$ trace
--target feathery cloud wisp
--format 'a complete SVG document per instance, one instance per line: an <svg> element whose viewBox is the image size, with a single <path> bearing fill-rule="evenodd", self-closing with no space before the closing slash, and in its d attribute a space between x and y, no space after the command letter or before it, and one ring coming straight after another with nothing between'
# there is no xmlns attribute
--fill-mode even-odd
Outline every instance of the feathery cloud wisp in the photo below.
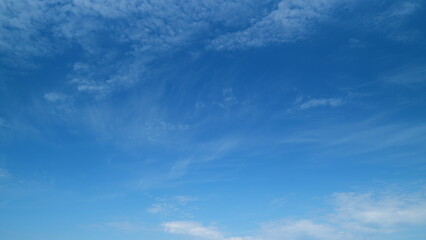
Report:
<svg viewBox="0 0 426 240"><path fill-rule="evenodd" d="M311 108L325 106L337 107L345 103L344 102L342 99L336 98L322 99L312 99L303 103L299 105L299 107L301 110L305 110Z"/></svg>
<svg viewBox="0 0 426 240"><path fill-rule="evenodd" d="M214 49L223 50L231 50L242 49L250 47L259 47L271 44L275 44L287 42L294 42L303 38L313 31L313 25L327 18L330 12L338 2L334 0L314 1L301 1L292 0L288 1L281 1L275 10L246 29L232 33L230 33L220 36L212 41L209 47Z"/></svg>

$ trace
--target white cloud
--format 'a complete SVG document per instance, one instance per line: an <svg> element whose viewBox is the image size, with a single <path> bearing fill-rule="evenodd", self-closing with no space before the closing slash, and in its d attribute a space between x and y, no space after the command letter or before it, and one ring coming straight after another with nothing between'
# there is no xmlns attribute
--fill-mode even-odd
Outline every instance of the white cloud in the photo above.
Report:
<svg viewBox="0 0 426 240"><path fill-rule="evenodd" d="M211 41L209 48L220 50L234 50L296 42L304 39L316 31L318 25L330 19L339 17L334 10L337 9L341 10L347 7L348 13L351 13L359 5L361 10L367 6L375 10L371 13L363 14L363 18L355 21L368 23L367 29L373 29L380 32L389 38L399 41L410 41L417 38L420 30L412 29L403 29L405 20L419 9L421 5L418 1L395 1L390 7L385 4L380 4L379 1L371 1L371 5L364 1L350 0L339 1L333 0L321 0L317 1L301 0L281 0L275 9L267 14L262 18L257 19L247 27L230 33L225 33ZM352 41L350 46L363 47L366 45L359 42L355 43Z"/></svg>
<svg viewBox="0 0 426 240"><path fill-rule="evenodd" d="M197 237L198 239L215 240L225 240L225 237L218 231L215 228L211 227L206 227L196 222L178 221L174 222L168 222L163 224L164 230L167 232L172 234L185 235L193 237Z"/></svg>
<svg viewBox="0 0 426 240"><path fill-rule="evenodd" d="M77 43L91 54L100 54L104 56L111 53L111 45L108 52L102 51L102 44L97 43L96 33L102 32L111 40L113 45L130 44L131 52L139 57L152 57L160 52L168 51L188 44L206 34L210 37L212 32L219 32L224 31L216 29L216 25L220 25L222 29L235 28L242 28L251 23L251 27L236 33L232 33L219 38L212 42L230 44L233 37L235 44L239 42L246 45L261 45L268 43L292 41L304 35L312 21L323 19L332 6L339 1L331 0L312 1L302 0L281 1L276 9L271 11L276 1L270 0L231 1L227 0L213 0L201 1L189 0L184 2L176 0L168 1L163 0L151 1L132 0L123 2L104 0L82 1L84 0L64 1L54 0L50 1L4 0L0 6L0 46L2 50L17 57L25 57L51 55L63 50L72 44ZM255 35L259 35L258 39L249 39Z"/></svg>
<svg viewBox="0 0 426 240"><path fill-rule="evenodd" d="M389 7L386 11L384 11L374 19L378 22L378 24L390 26L399 26L403 20L409 16L413 14L415 11L419 9L420 5L417 1L397 1Z"/></svg>
<svg viewBox="0 0 426 240"><path fill-rule="evenodd" d="M157 200L157 202L151 205L147 210L149 213L158 214L169 214L171 213L176 214L177 212L184 213L190 210L190 208L188 204L197 200L197 199L191 197L185 196L177 196L172 198L162 199Z"/></svg>
<svg viewBox="0 0 426 240"><path fill-rule="evenodd" d="M362 161L382 161L386 163L391 162L397 158L400 164L405 163L410 164L410 161L416 161L421 159L424 154L423 148L417 146L423 146L426 142L426 125L417 123L405 124L383 124L383 117L376 118L354 123L354 122L342 124L325 124L315 128L307 129L298 129L291 135L282 139L280 143L287 144L312 144L317 146L321 150L316 154L326 153L341 157L360 155L370 152L380 152L382 153L373 159L368 157ZM409 147L410 150L404 151L400 151L400 155L390 154L388 150L395 149L395 147Z"/></svg>
<svg viewBox="0 0 426 240"><path fill-rule="evenodd" d="M0 51L9 54L9 56L14 58L34 56L49 55L57 51L48 38L42 35L41 31L45 29L44 22L39 20L44 18L44 21L52 21L51 11L47 6L48 4L44 1L40 1L20 0L16 1L10 0L5 0L0 3ZM53 4L55 1L51 1Z"/></svg>
<svg viewBox="0 0 426 240"><path fill-rule="evenodd" d="M5 169L0 168L0 179L6 179L10 177L11 176L9 172Z"/></svg>
<svg viewBox="0 0 426 240"><path fill-rule="evenodd" d="M303 103L302 102L299 106L300 109L304 110L315 107L329 106L333 107L337 107L345 103L344 102L342 99L336 98L331 98L327 99L312 99Z"/></svg>
<svg viewBox="0 0 426 240"><path fill-rule="evenodd" d="M282 221L266 224L262 227L261 239L276 240L285 238L286 239L291 240L306 239L325 240L349 239L349 235L345 233L340 231L333 227L327 224L322 224L316 223L310 220L300 220L296 221Z"/></svg>
<svg viewBox="0 0 426 240"><path fill-rule="evenodd" d="M361 48L365 48L367 44L363 41L355 38L350 38L349 41L349 46L352 48L360 49Z"/></svg>
<svg viewBox="0 0 426 240"><path fill-rule="evenodd" d="M214 227L207 227L197 222L181 221L177 221L173 222L168 222L163 224L164 231L171 234L183 235L196 238L194 239L217 240L263 240L251 237L225 237L223 233L218 230Z"/></svg>
<svg viewBox="0 0 426 240"><path fill-rule="evenodd" d="M215 240L283 240L281 239L290 240L299 240L303 239L318 240L331 240L350 239L350 235L339 231L328 225L315 223L310 220L300 220L298 221L281 221L265 224L262 227L257 236L235 237L225 237L223 233L213 227L206 227L197 222L191 222L181 221L164 223L163 226L166 233L190 236L198 239Z"/></svg>
<svg viewBox="0 0 426 240"><path fill-rule="evenodd" d="M323 216L320 223L308 219L293 221L285 220L264 224L260 233L261 239L266 239L271 240L284 238L289 240L304 239L369 239L373 236L380 239L382 237L386 238L387 234L396 233L409 229L426 226L426 196L425 192L406 193L395 191L389 191L387 192L378 192L374 193L354 192L334 193L331 198L331 205L332 209L330 213Z"/></svg>
<svg viewBox="0 0 426 240"><path fill-rule="evenodd" d="M228 103L233 102L237 101L236 100L236 98L233 92L232 88L226 88L222 90L223 98L224 96L224 101Z"/></svg>
<svg viewBox="0 0 426 240"><path fill-rule="evenodd" d="M416 0L412 1L408 0L409 1L396 1L389 7L370 19L370 24L375 30L383 33L389 39L401 42L408 42L418 38L418 29L410 29L404 25L409 17L415 13L422 5Z"/></svg>
<svg viewBox="0 0 426 240"><path fill-rule="evenodd" d="M340 1L330 0L311 1L305 0L286 0L279 3L276 9L244 30L226 34L215 39L211 43L210 47L219 50L226 50L241 49L249 47L259 47L271 44L276 44L286 42L293 42L304 38L313 31L314 24L326 19L333 8Z"/></svg>
<svg viewBox="0 0 426 240"><path fill-rule="evenodd" d="M134 0L124 1L98 0L86 1L82 0L58 1L5 0L0 3L0 52L5 53L1 60L17 68L23 67L23 62L31 63L32 56L51 56L67 50L72 46L79 46L84 50L83 59L78 60L85 66L87 71L80 69L74 69L70 74L70 79L78 91L91 93L100 96L104 96L115 90L128 87L146 78L146 65L153 60L160 58L164 54L168 55L197 40L205 34L209 35L216 24L226 27L244 25L247 20L260 14L258 10L267 7L272 1L251 0L246 2L222 0L194 1L164 0L152 1Z"/></svg>
<svg viewBox="0 0 426 240"><path fill-rule="evenodd" d="M166 203L154 203L146 210L150 213L161 213L175 211L176 209L175 205Z"/></svg>
<svg viewBox="0 0 426 240"><path fill-rule="evenodd" d="M51 92L44 94L44 98L48 101L54 103L58 102L62 102L68 99L69 98L65 95L61 93L55 92Z"/></svg>
<svg viewBox="0 0 426 240"><path fill-rule="evenodd" d="M393 70L380 77L383 81L395 84L413 84L417 83L426 82L426 64L413 64L415 65L406 66L399 68Z"/></svg>
<svg viewBox="0 0 426 240"><path fill-rule="evenodd" d="M2 60L20 69L25 61L29 64L34 56L52 56L73 47L84 49L76 64L83 68L75 67L69 74L69 80L77 92L93 94L99 98L121 89L125 89L149 78L152 70L150 63L196 43L210 42L208 47L214 49L238 49L264 46L296 41L305 38L315 31L316 25L333 16L333 10L340 4L353 1L323 0L314 1L304 0L287 0L278 2L273 0L257 0L241 1L217 0L195 1L164 0L150 1L134 0L124 1L98 0L86 1L82 0L58 1L3 0L0 5L0 50L3 54ZM417 2L409 1L392 8L374 19L377 24L392 22L396 22L413 13L418 7Z"/></svg>
<svg viewBox="0 0 426 240"><path fill-rule="evenodd" d="M426 225L426 196L422 193L413 194L395 193L386 194L360 193L338 193L334 195L334 204L335 212L332 217L345 227L356 231L393 232L400 230L404 227L422 225Z"/></svg>
<svg viewBox="0 0 426 240"><path fill-rule="evenodd" d="M380 239L386 239L389 234L397 234L406 231L426 226L426 194L422 191L413 193L391 192L365 193L361 192L357 193L336 193L331 196L331 211L315 218L318 220L307 219L293 220L286 219L262 224L261 227L254 236L240 237L228 237L220 231L213 227L207 227L195 222L178 221L163 224L164 230L169 233L189 236L198 239L219 240L321 240Z"/></svg>

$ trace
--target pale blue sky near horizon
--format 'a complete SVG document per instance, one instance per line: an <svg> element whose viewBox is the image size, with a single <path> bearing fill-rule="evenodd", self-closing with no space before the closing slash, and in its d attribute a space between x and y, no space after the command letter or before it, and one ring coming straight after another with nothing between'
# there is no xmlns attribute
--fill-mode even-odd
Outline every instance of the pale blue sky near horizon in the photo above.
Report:
<svg viewBox="0 0 426 240"><path fill-rule="evenodd" d="M143 240L379 240L426 239L426 205L426 7L424 1L416 0L247 0L243 1L231 0L128 0L124 1L102 0L3 0L0 4L0 239L15 240Z"/></svg>

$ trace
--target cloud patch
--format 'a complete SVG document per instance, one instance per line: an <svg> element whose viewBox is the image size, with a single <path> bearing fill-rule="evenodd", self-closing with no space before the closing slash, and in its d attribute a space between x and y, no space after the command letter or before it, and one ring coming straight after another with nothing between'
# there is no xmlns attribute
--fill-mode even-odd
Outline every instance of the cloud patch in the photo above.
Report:
<svg viewBox="0 0 426 240"><path fill-rule="evenodd" d="M426 82L426 64L413 64L415 65L406 66L395 69L383 75L380 79L386 82L394 84L409 85L419 83Z"/></svg>
<svg viewBox="0 0 426 240"><path fill-rule="evenodd" d="M297 220L289 219L280 220L262 224L258 230L256 235L244 237L226 237L226 235L214 227L207 227L197 222L188 222L182 221L163 223L164 231L171 234L185 235L199 239L214 240L300 240L308 239L311 240L326 240L385 239L391 234L395 235L410 230L426 226L426 195L424 191L411 193L393 192L346 192L333 194L330 199L331 207L330 212L312 219L301 219Z"/></svg>
<svg viewBox="0 0 426 240"><path fill-rule="evenodd" d="M302 0L286 0L279 3L276 9L264 17L247 28L243 30L223 35L213 40L209 47L213 49L222 50L232 50L243 49L251 47L261 47L266 45L290 42L294 42L302 39L314 31L314 25L328 18L331 11L339 1L331 0L312 1Z"/></svg>
<svg viewBox="0 0 426 240"><path fill-rule="evenodd" d="M10 126L9 122L5 119L1 117L0 118L0 128L10 128Z"/></svg>
<svg viewBox="0 0 426 240"><path fill-rule="evenodd" d="M67 96L61 93L55 92L51 92L44 94L44 98L48 101L54 103L59 102L63 102L67 100L68 98Z"/></svg>
<svg viewBox="0 0 426 240"><path fill-rule="evenodd" d="M190 207L187 205L195 201L198 199L186 196L177 196L172 198L166 199L160 199L155 203L152 204L147 210L147 212L154 214L159 214L184 213L190 210Z"/></svg>
<svg viewBox="0 0 426 240"><path fill-rule="evenodd" d="M262 227L261 236L259 239L265 240L269 239L274 240L282 239L284 238L290 240L304 239L327 240L350 239L349 235L327 224L316 223L311 220L303 220L291 221L287 220L285 221L280 221L266 224Z"/></svg>
<svg viewBox="0 0 426 240"><path fill-rule="evenodd" d="M217 230L213 227L206 227L196 222L180 221L176 221L174 222L168 222L163 224L164 230L168 233L180 235L184 235L194 237L201 239L210 240L225 240L226 238Z"/></svg>
<svg viewBox="0 0 426 240"><path fill-rule="evenodd" d="M409 226L421 226L426 224L426 197L424 193L408 194L395 194L352 193L335 193L334 200L335 214L332 216L346 227L357 231L368 232L395 232Z"/></svg>
<svg viewBox="0 0 426 240"><path fill-rule="evenodd" d="M7 179L11 177L10 173L5 169L0 168L0 179Z"/></svg>
<svg viewBox="0 0 426 240"><path fill-rule="evenodd" d="M331 107L336 107L340 106L344 104L344 102L342 99L338 98L329 98L327 99L321 98L317 99L312 99L302 103L299 105L299 109L304 110L311 109L309 108L322 107L328 106Z"/></svg>

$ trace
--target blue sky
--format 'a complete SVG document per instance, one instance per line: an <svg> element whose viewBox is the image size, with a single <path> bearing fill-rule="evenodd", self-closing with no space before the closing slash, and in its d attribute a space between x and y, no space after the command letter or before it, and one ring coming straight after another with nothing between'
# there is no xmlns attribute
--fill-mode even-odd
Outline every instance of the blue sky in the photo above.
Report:
<svg viewBox="0 0 426 240"><path fill-rule="evenodd" d="M226 0L128 0L124 1L104 0L3 0L0 4L0 238L11 240L142 240L371 240L426 239L426 66L426 6L422 0L349 0Z"/></svg>

